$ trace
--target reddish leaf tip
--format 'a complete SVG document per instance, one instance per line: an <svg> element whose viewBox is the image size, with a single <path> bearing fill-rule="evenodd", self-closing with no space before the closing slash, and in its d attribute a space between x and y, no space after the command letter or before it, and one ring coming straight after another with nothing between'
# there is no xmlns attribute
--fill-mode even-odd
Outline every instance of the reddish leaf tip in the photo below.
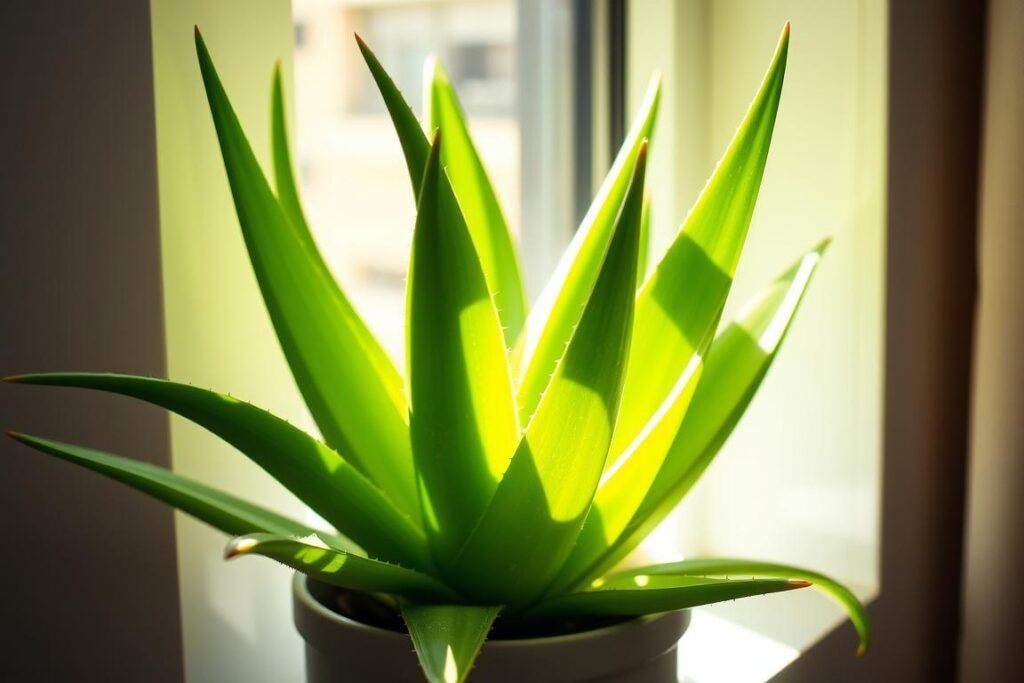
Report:
<svg viewBox="0 0 1024 683"><path fill-rule="evenodd" d="M811 586L813 584L809 581L796 579L790 579L786 582L795 588L803 588Z"/></svg>
<svg viewBox="0 0 1024 683"><path fill-rule="evenodd" d="M247 554L257 545L257 541L249 537L240 537L231 540L226 547L224 553L224 559L227 560L242 555Z"/></svg>

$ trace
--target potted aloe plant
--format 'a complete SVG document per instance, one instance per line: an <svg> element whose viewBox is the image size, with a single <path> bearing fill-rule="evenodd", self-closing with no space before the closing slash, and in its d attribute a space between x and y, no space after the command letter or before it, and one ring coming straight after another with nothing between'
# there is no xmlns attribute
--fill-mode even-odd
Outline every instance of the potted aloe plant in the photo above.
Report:
<svg viewBox="0 0 1024 683"><path fill-rule="evenodd" d="M620 563L677 504L709 464L748 405L777 351L826 243L801 256L719 331L719 322L759 190L782 88L789 38L787 25L760 89L716 170L674 240L646 278L644 176L660 90L655 79L621 150L544 294L528 313L514 244L448 78L436 61L428 72L426 122L419 122L367 45L358 43L401 139L417 210L407 294L407 377L402 377L332 277L314 242L300 204L286 137L280 74L275 74L272 102L273 187L256 161L197 29L199 63L245 242L282 349L321 435L319 439L248 403L216 392L160 379L110 374L32 374L6 378L9 382L89 388L132 396L182 415L225 439L283 484L337 530L316 529L229 494L136 460L17 432L10 436L34 448L122 481L233 536L225 555L263 555L296 569L295 620L307 643L308 680L464 681L482 651L473 679L497 681L674 681L676 643L687 623L686 607L816 585L847 608L865 648L869 631L863 607L848 590L820 574L791 566L732 559L703 559L624 569Z"/></svg>

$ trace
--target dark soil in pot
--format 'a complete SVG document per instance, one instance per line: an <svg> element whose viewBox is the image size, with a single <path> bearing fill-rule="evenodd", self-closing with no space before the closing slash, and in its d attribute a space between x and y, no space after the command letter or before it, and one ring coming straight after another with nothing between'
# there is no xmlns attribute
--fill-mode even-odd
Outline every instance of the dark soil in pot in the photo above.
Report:
<svg viewBox="0 0 1024 683"><path fill-rule="evenodd" d="M470 683L676 683L676 644L689 622L689 612L676 612L633 619L603 617L522 625L497 620L469 679ZM307 679L308 683L371 682L419 683L423 681L405 626L395 607L372 597L343 590L297 575L293 586L296 627L306 640Z"/></svg>

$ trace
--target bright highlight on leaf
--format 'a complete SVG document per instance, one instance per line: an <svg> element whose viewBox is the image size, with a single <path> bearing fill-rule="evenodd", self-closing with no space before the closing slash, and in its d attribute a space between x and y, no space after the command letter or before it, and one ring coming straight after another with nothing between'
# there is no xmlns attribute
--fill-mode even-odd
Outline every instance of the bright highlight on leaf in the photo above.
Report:
<svg viewBox="0 0 1024 683"><path fill-rule="evenodd" d="M257 407L223 394L161 379L86 373L38 374L7 378L17 383L89 388L126 395L161 406L213 432L268 472L329 523L340 535L319 532L272 511L157 467L108 453L23 434L10 435L32 448L121 481L235 537L226 556L262 555L349 591L384 594L401 612L429 683L465 682L496 617L523 633L540 621L651 614L815 585L846 608L866 648L870 631L863 606L850 591L826 576L788 565L740 560L692 560L615 573L614 568L673 509L714 458L746 409L778 351L828 242L807 253L760 292L716 335L763 177L784 79L790 36L787 24L763 82L724 156L670 246L647 275L651 209L644 188L648 147L658 107L660 84L654 77L633 126L576 234L533 310L527 313L515 244L451 83L436 59L425 67L425 129L367 44L356 38L401 142L417 211L407 292L407 379L401 376L331 275L306 222L289 149L282 74L275 69L271 97L273 187L260 168L197 29L197 55L239 223L260 289L293 376L322 434L322 441Z"/></svg>

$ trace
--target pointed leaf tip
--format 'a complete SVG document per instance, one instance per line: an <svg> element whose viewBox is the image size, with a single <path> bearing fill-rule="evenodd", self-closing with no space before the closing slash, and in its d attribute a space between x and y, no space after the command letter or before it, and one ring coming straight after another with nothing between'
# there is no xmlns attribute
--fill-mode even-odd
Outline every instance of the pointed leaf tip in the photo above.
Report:
<svg viewBox="0 0 1024 683"><path fill-rule="evenodd" d="M796 588L803 588L811 586L812 582L805 580L793 579L789 579L788 582L790 585Z"/></svg>
<svg viewBox="0 0 1024 683"><path fill-rule="evenodd" d="M243 555L248 554L257 544L257 540L250 537L245 536L232 539L227 545L224 552L224 559L227 560Z"/></svg>

